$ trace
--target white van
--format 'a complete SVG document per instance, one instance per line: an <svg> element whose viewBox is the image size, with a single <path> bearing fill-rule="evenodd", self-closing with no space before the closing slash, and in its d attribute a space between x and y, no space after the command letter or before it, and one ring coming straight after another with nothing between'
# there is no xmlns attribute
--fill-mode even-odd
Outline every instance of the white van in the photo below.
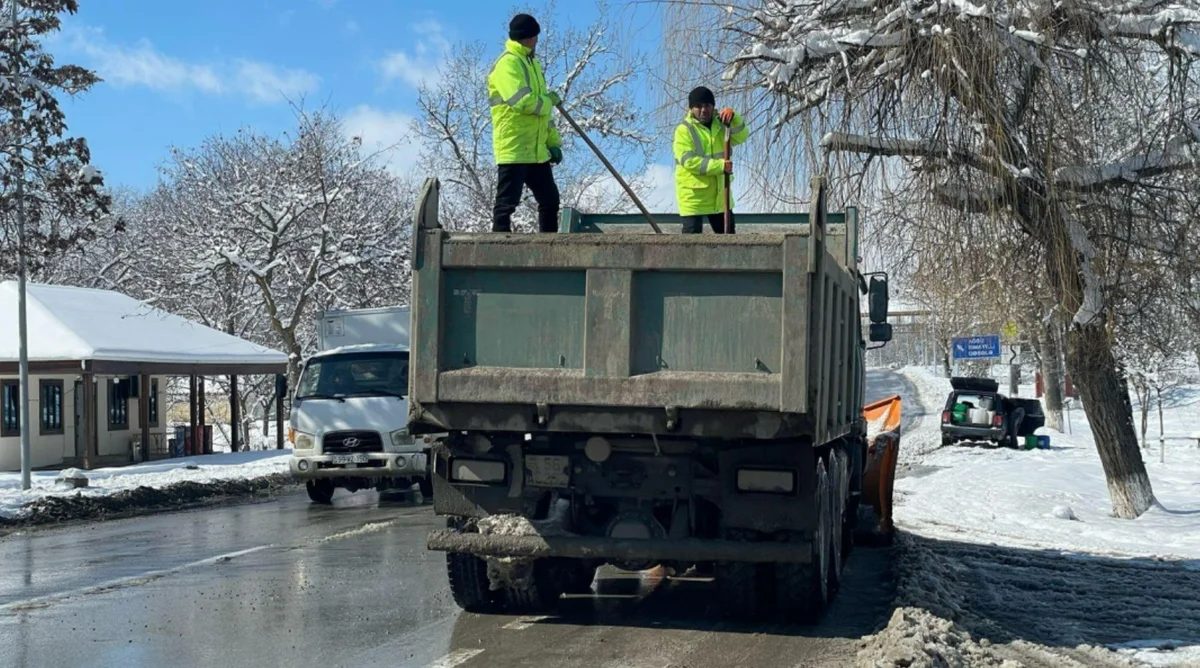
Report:
<svg viewBox="0 0 1200 668"><path fill-rule="evenodd" d="M318 342L320 351L306 360L293 395L289 436L294 449L289 466L294 477L305 481L311 501L328 505L336 489L410 490L417 483L424 498L432 499L432 486L429 471L429 450L435 438L428 435L413 439L407 431L410 308L408 306L323 312L318 322Z"/></svg>

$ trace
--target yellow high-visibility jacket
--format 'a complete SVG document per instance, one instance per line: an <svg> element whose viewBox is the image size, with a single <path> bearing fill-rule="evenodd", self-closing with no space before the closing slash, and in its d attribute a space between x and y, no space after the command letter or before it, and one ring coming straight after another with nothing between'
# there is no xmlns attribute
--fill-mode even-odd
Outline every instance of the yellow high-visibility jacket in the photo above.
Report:
<svg viewBox="0 0 1200 668"><path fill-rule="evenodd" d="M553 108L540 63L531 54L530 49L513 40L507 40L504 52L496 62L488 77L488 92L491 112L494 156L496 164L521 164L544 163L550 160L550 147L561 147L561 137L550 119Z"/></svg>
<svg viewBox="0 0 1200 668"><path fill-rule="evenodd" d="M711 127L707 127L688 113L683 122L678 125L674 133L673 150L675 161L675 181L679 214L683 216L707 215L724 212L724 125L714 116ZM735 112L731 124L731 144L735 146L745 142L748 137L748 131L744 119Z"/></svg>

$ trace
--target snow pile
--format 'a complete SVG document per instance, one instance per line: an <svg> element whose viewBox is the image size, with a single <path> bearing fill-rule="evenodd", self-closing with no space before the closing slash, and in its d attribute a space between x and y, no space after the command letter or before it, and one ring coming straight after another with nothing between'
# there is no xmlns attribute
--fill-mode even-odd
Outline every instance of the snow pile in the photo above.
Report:
<svg viewBox="0 0 1200 668"><path fill-rule="evenodd" d="M913 668L931 668L981 666L998 666L1002 668L1019 668L1020 664L999 658L985 647L974 641L969 634L950 621L936 616L922 609L908 607L895 609L886 629L867 638L866 647L858 652L859 665L875 667L902 666Z"/></svg>
<svg viewBox="0 0 1200 668"><path fill-rule="evenodd" d="M895 520L902 533L898 611L888 628L869 640L859 659L871 665L887 665L889 647L912 665L929 665L929 654L945 662L935 665L987 664L997 658L1039 661L1067 656L1084 665L1200 665L1200 630L1189 611L1196 608L1200 562L1200 450L1188 436L1200 428L1200 394L1189 386L1164 397L1165 448L1161 450L1152 431L1152 449L1141 451L1157 501L1148 512L1134 521L1113 518L1107 484L1085 414L1074 410L1072 435L1039 429L1051 438L1050 450L1020 450L975 446L938 447L920 460L921 473L896 480ZM917 389L922 402L943 401L950 384L922 368L906 368L902 372ZM939 419L925 419L903 436L901 449L940 438ZM982 639L977 646L961 630L1004 643L995 647ZM1119 605L1122 614L1097 617L1095 610ZM920 608L933 615L925 619L902 606ZM1090 646L1071 647L1082 640Z"/></svg>
<svg viewBox="0 0 1200 668"><path fill-rule="evenodd" d="M22 491L19 473L0 473L0 519L21 519L28 516L31 505L50 499L72 497L85 499L107 497L143 487L161 489L181 483L212 484L233 481L249 481L290 472L287 458L291 450L276 450L199 456L165 460L130 466L81 471L77 469L37 471L33 473L31 490ZM88 479L88 487L76 488L56 481L61 477L70 477L80 474Z"/></svg>

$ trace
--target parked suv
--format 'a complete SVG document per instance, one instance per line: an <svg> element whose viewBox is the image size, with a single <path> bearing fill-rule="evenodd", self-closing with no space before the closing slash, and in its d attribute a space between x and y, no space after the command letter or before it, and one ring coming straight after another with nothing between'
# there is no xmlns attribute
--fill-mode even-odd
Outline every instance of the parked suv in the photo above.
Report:
<svg viewBox="0 0 1200 668"><path fill-rule="evenodd" d="M952 390L945 403L941 422L942 444L946 446L961 441L988 441L1004 446L1017 448L1020 438L1032 434L1046 422L1040 401L1035 399L1010 398L998 393L999 385L994 379L957 377L951 379Z"/></svg>

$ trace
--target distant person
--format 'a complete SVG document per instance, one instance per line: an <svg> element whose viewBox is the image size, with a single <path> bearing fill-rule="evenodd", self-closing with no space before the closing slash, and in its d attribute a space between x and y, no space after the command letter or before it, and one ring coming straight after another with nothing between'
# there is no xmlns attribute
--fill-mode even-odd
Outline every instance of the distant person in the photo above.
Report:
<svg viewBox="0 0 1200 668"><path fill-rule="evenodd" d="M550 166L562 162L561 138L551 119L552 109L562 101L556 93L549 91L540 64L534 55L541 27L529 14L518 14L511 20L504 52L495 63L487 82L493 129L493 154L498 167L497 185L492 232L511 232L511 217L519 205L524 187L528 186L538 205L538 227L540 232L557 232L560 203L560 195Z"/></svg>
<svg viewBox="0 0 1200 668"><path fill-rule="evenodd" d="M739 145L748 139L748 131L743 118L730 108L725 108L716 114L714 95L710 89L701 86L692 90L688 97L688 114L675 130L673 144L676 192L680 215L684 218L683 234L700 234L706 217L714 233L732 233L736 230L731 210L729 231L724 229L725 189L724 174L733 174L733 161L724 159L724 133L726 124L731 128L731 145ZM715 117L721 123L713 123Z"/></svg>

